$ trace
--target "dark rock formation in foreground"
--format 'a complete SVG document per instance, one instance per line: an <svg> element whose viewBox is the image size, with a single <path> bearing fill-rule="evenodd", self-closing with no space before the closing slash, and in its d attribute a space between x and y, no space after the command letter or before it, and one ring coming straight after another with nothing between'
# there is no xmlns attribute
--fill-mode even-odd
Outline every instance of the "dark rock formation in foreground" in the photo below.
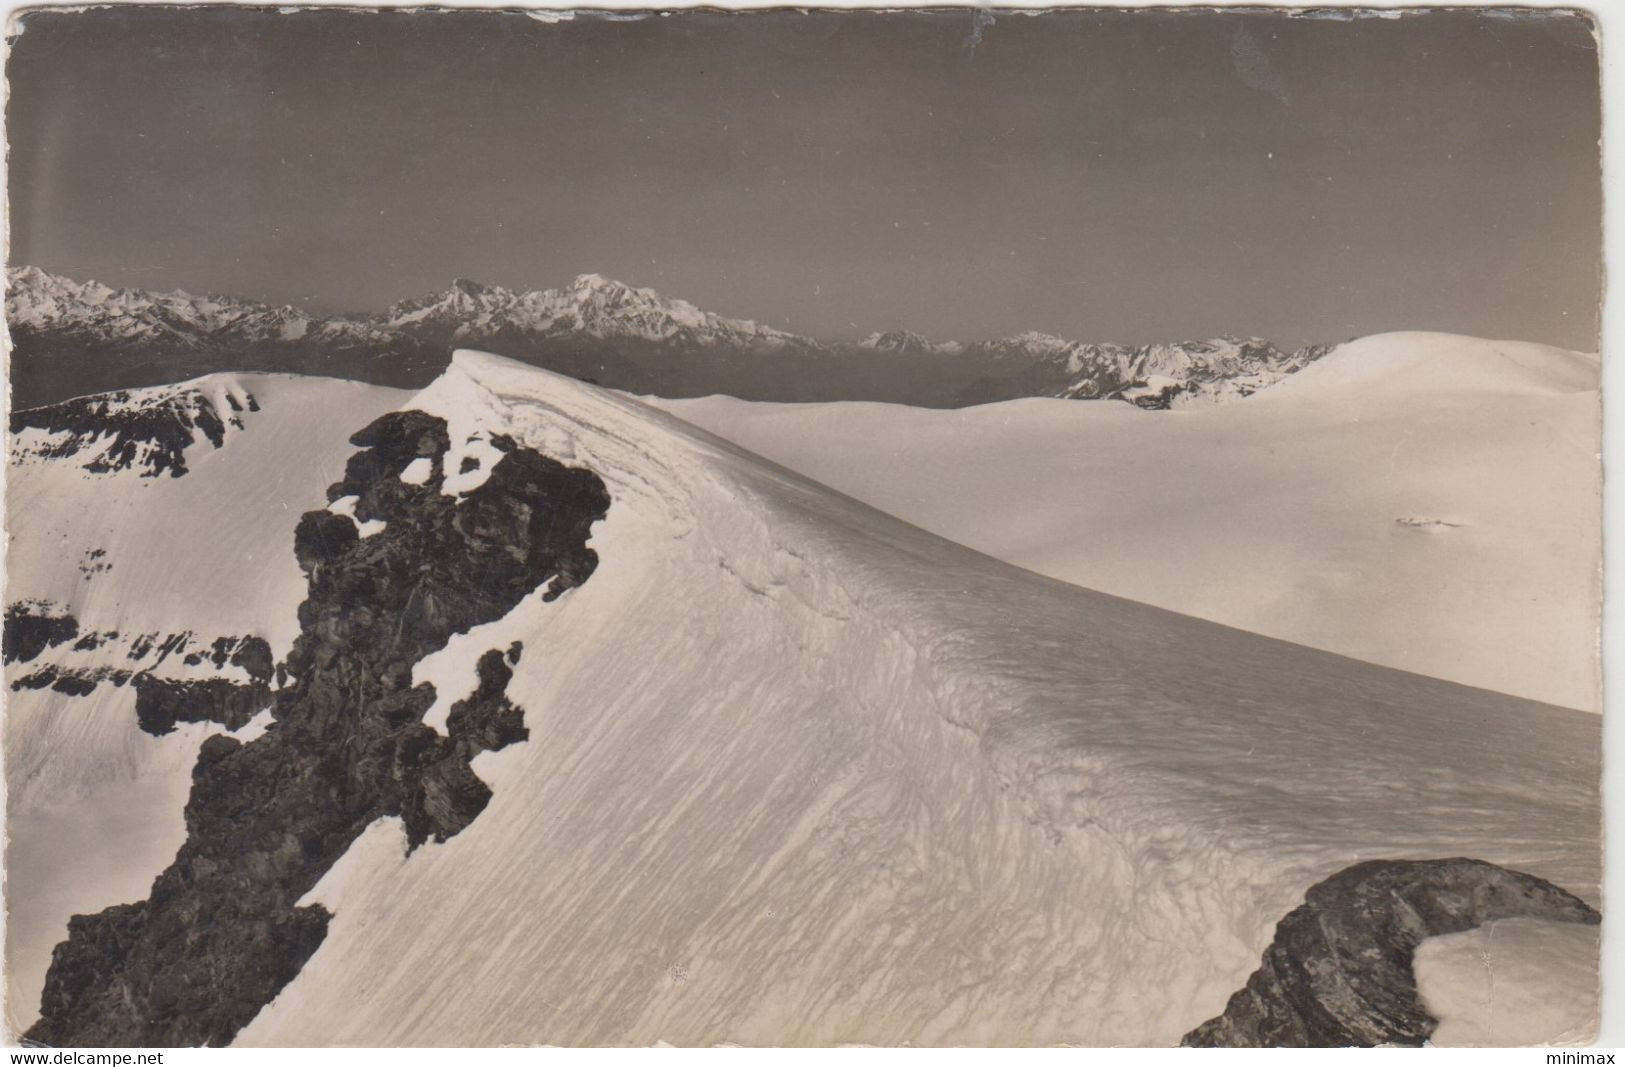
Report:
<svg viewBox="0 0 1625 1067"><path fill-rule="evenodd" d="M1421 1002L1413 969L1414 952L1425 938L1470 930L1495 920L1524 917L1597 925L1601 916L1577 897L1542 879L1472 858L1412 861L1369 861L1352 866L1309 888L1304 903L1278 923L1275 938L1243 989L1232 996L1224 1013L1186 1034L1182 1045L1205 1047L1328 1047L1424 1044L1438 1024Z"/></svg>
<svg viewBox="0 0 1625 1067"><path fill-rule="evenodd" d="M262 638L252 636L244 638L227 637L217 638L208 652L198 651L185 655L185 664L196 667L208 659L218 670L228 662L244 669L252 681L245 684L221 678L190 680L162 679L147 673L135 675L136 713L140 729L157 736L172 732L179 722L215 722L235 732L271 703L270 681L275 667L268 643Z"/></svg>
<svg viewBox="0 0 1625 1067"><path fill-rule="evenodd" d="M70 614L51 614L50 605L28 602L18 602L7 607L4 616L3 636L0 640L0 658L6 664L31 662L48 648L63 644L78 637L78 621Z"/></svg>
<svg viewBox="0 0 1625 1067"><path fill-rule="evenodd" d="M445 738L421 721L437 696L431 685L412 686L413 665L457 634L501 617L551 579L548 600L589 579L598 559L586 543L593 522L604 516L611 501L598 476L512 446L481 486L459 498L441 493L447 433L443 420L416 411L387 415L351 439L359 447L329 499L355 494L357 519L384 521L382 531L361 539L351 518L324 511L305 514L296 533L296 554L308 577L308 597L298 609L302 632L283 668L291 683L275 693L272 726L251 742L213 735L201 748L186 809L187 839L146 900L71 919L68 939L55 948L37 1024L25 1035L30 1042L78 1046L225 1045L299 970L324 939L330 915L323 907L296 905L370 824L384 816L403 816L413 843L455 835L481 812L491 792L468 765L474 754L524 738L523 715L503 694L520 649L494 650L480 661L478 690L453 708ZM423 484L406 484L399 475L419 457L432 461L432 474ZM171 702L187 695L166 689L163 713L182 720L195 713Z"/></svg>
<svg viewBox="0 0 1625 1067"><path fill-rule="evenodd" d="M224 679L180 680L160 679L146 674L135 677L137 721L142 730L157 737L170 733L182 722L214 722L234 731L240 729L271 702L270 689L261 682L242 684Z"/></svg>

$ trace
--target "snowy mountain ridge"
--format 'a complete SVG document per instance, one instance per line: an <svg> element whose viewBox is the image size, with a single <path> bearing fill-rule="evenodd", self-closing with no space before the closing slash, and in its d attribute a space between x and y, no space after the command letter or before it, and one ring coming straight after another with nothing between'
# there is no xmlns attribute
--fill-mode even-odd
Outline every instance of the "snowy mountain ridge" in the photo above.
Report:
<svg viewBox="0 0 1625 1067"><path fill-rule="evenodd" d="M145 477L182 476L187 472L186 452L202 439L219 449L227 433L244 429L244 415L260 411L258 401L237 376L222 374L193 382L89 396L11 413L9 461L15 464L88 455L81 468L93 474L106 475L133 468Z"/></svg>
<svg viewBox="0 0 1625 1067"><path fill-rule="evenodd" d="M8 268L6 314L21 361L20 385L30 390L49 370L28 374L36 351L65 379L73 359L102 364L88 371L90 388L147 383L104 379L120 359L179 367L184 373L247 368L333 375L419 386L459 344L498 348L579 376L608 377L620 388L675 395L744 389L736 376L762 375L757 358L779 357L789 379L806 370L858 378L888 369L864 366L863 356L916 361L891 368L898 375L967 373L971 376L930 404L952 406L1027 395L1123 400L1152 409L1235 400L1266 387L1325 354L1323 345L1285 354L1263 340L1222 338L1138 346L1084 343L1033 331L987 342L937 342L905 329L873 334L856 344L826 342L715 313L595 274L581 274L565 287L527 292L458 278L446 289L397 302L381 312L317 317L290 306L274 306L240 298L121 288L76 281L26 266ZM684 365L699 362L704 384L683 384Z"/></svg>
<svg viewBox="0 0 1625 1067"><path fill-rule="evenodd" d="M394 336L445 335L459 338L488 336L507 330L535 333L576 332L602 338L625 337L696 344L746 344L767 349L815 342L748 321L731 319L700 310L686 301L665 299L652 290L629 286L596 274L581 274L567 287L538 291L519 291L456 278L446 290L400 301L379 313L315 317L290 306L276 307L241 298L108 287L96 282L79 282L24 265L7 269L7 318L12 327L69 332L128 345L161 338L200 346L244 339L350 343L386 340Z"/></svg>
<svg viewBox="0 0 1625 1067"><path fill-rule="evenodd" d="M1243 398L1276 383L1329 353L1331 346L1311 345L1287 353L1265 339L1222 337L1176 344L1164 343L1135 346L1078 343L1041 335L1029 343L1052 362L1064 361L1070 381L1054 395L1069 399L1121 399L1147 409L1201 407Z"/></svg>
<svg viewBox="0 0 1625 1067"><path fill-rule="evenodd" d="M9 327L57 332L133 345L161 341L172 344L197 345L269 340L296 341L306 336L315 320L291 306L277 307L233 297L110 287L94 281L80 282L28 266L7 268L6 319Z"/></svg>
<svg viewBox="0 0 1625 1067"><path fill-rule="evenodd" d="M812 346L811 341L746 320L731 319L701 310L686 301L665 299L651 289L633 287L597 274L581 274L567 288L521 292L458 278L447 291L395 304L375 320L380 329L405 331L448 330L454 339L489 337L504 332L582 334L600 339L627 338L672 344L682 348L734 346L765 352L792 346Z"/></svg>

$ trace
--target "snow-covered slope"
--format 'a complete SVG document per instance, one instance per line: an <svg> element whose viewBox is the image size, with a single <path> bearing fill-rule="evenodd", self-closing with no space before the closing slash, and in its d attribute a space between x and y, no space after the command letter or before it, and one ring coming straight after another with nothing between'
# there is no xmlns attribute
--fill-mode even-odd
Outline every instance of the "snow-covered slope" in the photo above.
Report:
<svg viewBox="0 0 1625 1067"><path fill-rule="evenodd" d="M1597 901L1597 719L1315 652L1039 577L909 526L627 398L494 357L462 352L445 375L367 439L327 517L301 521L312 591L303 665L331 623L316 601L326 565L375 565L339 516L346 487L360 483L360 518L378 514L369 492L458 510L465 535L486 526L470 508L513 455L538 455L601 480L610 503L588 542L597 564L526 595L499 617L454 635L413 665L412 680L436 686L423 720L454 739L473 694L485 691L491 654L511 649L506 697L521 708L528 736L472 758L490 802L451 832L408 853L405 816L378 818L306 892L299 922L331 913L291 982L235 1036L240 1044L1032 1043L1171 1044L1223 1009L1306 888L1362 859L1469 855L1533 873ZM95 922L83 924L71 958L120 976L104 1003L94 973L63 976L61 1026L101 1003L114 1018L145 1002L150 973L99 953ZM200 784L228 764L245 776L282 731L299 731L316 694L294 687L270 732L244 746L210 742ZM297 846L260 854L245 833L246 856L187 849L258 879L300 862ZM235 841L231 811L198 810L200 832ZM141 908L104 917L144 945ZM185 883L169 879L155 909L186 908ZM291 511L320 505L298 485ZM231 996L214 981L185 997ZM58 714L107 713L65 700ZM301 802L292 778L276 808Z"/></svg>
<svg viewBox="0 0 1625 1067"><path fill-rule="evenodd" d="M603 476L614 502L591 541L602 560L592 579L551 606L533 598L470 645L493 648L522 635L528 649L510 688L533 730L530 742L480 758L496 797L463 834L403 859L399 826L378 824L312 894L336 912L328 942L242 1037L243 1042L966 1042L1168 1043L1218 1009L1255 963L1273 924L1317 878L1362 857L1471 854L1515 865L1595 895L1594 720L1354 663L1043 580L937 539L656 416L637 403L484 356L466 356L415 405L452 418L454 434L501 432Z"/></svg>
<svg viewBox="0 0 1625 1067"><path fill-rule="evenodd" d="M722 397L653 403L770 458L948 538L1059 579L1355 657L1567 706L1596 709L1600 506L1598 370L1595 358L1549 348L1438 335L1395 334L1352 342L1247 402L1209 410L1146 414L1121 405L1082 405L1035 398L948 412L872 404L757 405Z"/></svg>
<svg viewBox="0 0 1625 1067"><path fill-rule="evenodd" d="M216 375L194 382L62 405L59 411L17 413L26 428L12 438L7 470L7 605L27 605L7 619L5 762L7 793L7 1019L16 1032L33 1019L52 946L65 936L67 917L141 897L184 837L182 814L198 743L216 728L190 723L161 738L138 727L134 674L170 679L248 678L242 667L214 657L216 640L261 637L280 660L299 631L296 611L305 583L289 549L300 511L317 505L353 450L346 440L357 426L400 404L407 394L348 382L259 375ZM20 616L71 620L72 635L20 659L12 647ZM88 470L121 439L136 462ZM216 415L201 427L177 416ZM149 425L134 416L157 411L165 416ZM157 471L140 457L172 459ZM44 688L14 687L23 679L46 681ZM217 446L207 431L222 426ZM89 683L87 695L67 695Z"/></svg>
<svg viewBox="0 0 1625 1067"><path fill-rule="evenodd" d="M1597 356L1529 342L1482 340L1444 333L1406 332L1371 336L1337 347L1334 358L1324 359L1269 394L1270 401L1281 403L1328 403L1379 406L1414 393L1430 397L1447 394L1530 396L1596 392L1600 383L1600 364Z"/></svg>

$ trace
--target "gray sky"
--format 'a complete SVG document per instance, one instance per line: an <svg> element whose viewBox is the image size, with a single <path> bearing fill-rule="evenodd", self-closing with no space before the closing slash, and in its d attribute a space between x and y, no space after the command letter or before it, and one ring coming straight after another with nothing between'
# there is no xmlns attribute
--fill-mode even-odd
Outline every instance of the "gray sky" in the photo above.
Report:
<svg viewBox="0 0 1625 1067"><path fill-rule="evenodd" d="M435 14L114 8L27 16L8 63L12 261L112 284L234 293L321 310L372 309L464 276L517 287L550 287L592 270L727 313L830 339L901 326L966 341L1036 328L1086 340L1142 342L1241 332L1292 343L1419 327L1596 348L1600 237L1598 58L1586 23L1569 16L1511 18L1482 11L1364 19L1135 11L1002 14L979 30L970 13L691 14L546 23L523 15L469 11Z"/></svg>

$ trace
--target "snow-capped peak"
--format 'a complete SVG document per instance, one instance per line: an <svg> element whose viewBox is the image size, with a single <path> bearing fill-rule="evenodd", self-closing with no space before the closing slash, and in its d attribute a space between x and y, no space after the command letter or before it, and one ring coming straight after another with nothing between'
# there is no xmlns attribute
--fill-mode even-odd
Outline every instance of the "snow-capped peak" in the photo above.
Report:
<svg viewBox="0 0 1625 1067"><path fill-rule="evenodd" d="M478 281L460 277L453 280L449 291L471 296L481 296L498 290L494 287Z"/></svg>
<svg viewBox="0 0 1625 1067"><path fill-rule="evenodd" d="M860 347L878 351L905 354L927 353L937 350L937 346L924 336L911 330L900 329L888 331L872 333L860 342Z"/></svg>
<svg viewBox="0 0 1625 1067"><path fill-rule="evenodd" d="M562 289L522 291L458 278L447 290L396 304L380 317L368 320L333 320L401 332L411 336L470 341L500 333L540 338L573 335L677 344L684 348L736 345L767 347L813 343L745 320L728 319L702 310L685 301L665 298L652 289L636 287L598 273L583 273Z"/></svg>
<svg viewBox="0 0 1625 1067"><path fill-rule="evenodd" d="M623 309L662 310L668 313L693 313L682 317L703 318L704 314L687 302L665 299L652 289L635 287L595 272L577 276L568 288L558 294L577 307L602 309L608 311Z"/></svg>
<svg viewBox="0 0 1625 1067"><path fill-rule="evenodd" d="M1024 331L1005 340L1002 344L1043 352L1062 351L1077 343L1055 335L1040 331Z"/></svg>
<svg viewBox="0 0 1625 1067"><path fill-rule="evenodd" d="M579 316L579 326L598 336L627 336L655 340L679 340L702 343L726 340L780 344L802 340L748 320L735 320L707 312L684 300L665 298L653 289L635 287L593 272L577 276L567 290L531 294L542 307L562 301Z"/></svg>
<svg viewBox="0 0 1625 1067"><path fill-rule="evenodd" d="M569 288L571 292L591 292L608 291L629 292L634 291L653 299L659 299L652 290L634 290L631 286L598 273L584 273L576 276Z"/></svg>

